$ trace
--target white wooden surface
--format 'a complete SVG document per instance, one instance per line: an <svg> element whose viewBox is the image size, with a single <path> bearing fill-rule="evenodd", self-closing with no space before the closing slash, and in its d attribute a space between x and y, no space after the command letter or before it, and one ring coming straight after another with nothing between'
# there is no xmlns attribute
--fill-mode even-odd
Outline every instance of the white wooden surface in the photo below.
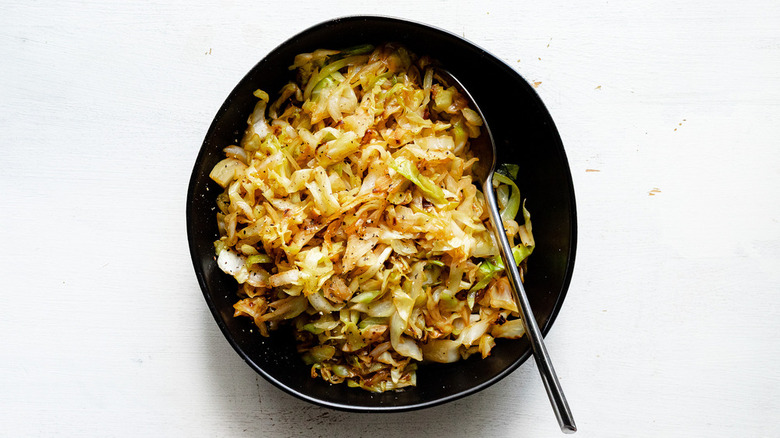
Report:
<svg viewBox="0 0 780 438"><path fill-rule="evenodd" d="M780 7L775 0L738 1L456 2L399 0L374 4L362 1L178 2L4 1L0 5L0 195L4 205L0 217L0 426L1 436L388 436L558 436L557 427L532 360L493 388L459 401L424 411L387 415L348 414L315 407L288 396L258 377L230 348L207 311L188 256L184 214L187 183L197 151L212 117L238 79L271 49L308 26L338 16L371 12L409 18L451 30L486 48L534 82L557 123L571 163L579 210L579 241L575 275L565 304L547 342L583 437L780 437L780 344L776 338L780 330Z"/></svg>

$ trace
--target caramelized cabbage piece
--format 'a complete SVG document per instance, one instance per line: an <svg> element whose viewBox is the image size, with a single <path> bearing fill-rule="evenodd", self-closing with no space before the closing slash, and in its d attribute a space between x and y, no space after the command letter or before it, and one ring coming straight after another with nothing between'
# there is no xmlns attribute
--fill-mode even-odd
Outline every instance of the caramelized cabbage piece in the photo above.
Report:
<svg viewBox="0 0 780 438"><path fill-rule="evenodd" d="M312 377L378 392L416 385L416 367L420 361L453 362L477 354L487 358L499 338L521 338L523 332L504 267L489 230L484 198L471 173L476 160L469 150L469 139L479 136L482 120L453 85L442 82L428 57L418 57L401 46L388 44L377 47L363 45L344 50L323 50L297 55L292 66L297 78L283 87L273 102L262 89L253 93L258 99L240 144L225 147L225 158L214 167L210 177L225 190L217 199L220 238L215 244L219 267L239 282L235 316L251 317L264 337L282 323L292 324L303 360L310 365ZM514 181L518 166L507 166L494 178L508 238L513 245L514 262L522 267L534 248L530 218Z"/></svg>

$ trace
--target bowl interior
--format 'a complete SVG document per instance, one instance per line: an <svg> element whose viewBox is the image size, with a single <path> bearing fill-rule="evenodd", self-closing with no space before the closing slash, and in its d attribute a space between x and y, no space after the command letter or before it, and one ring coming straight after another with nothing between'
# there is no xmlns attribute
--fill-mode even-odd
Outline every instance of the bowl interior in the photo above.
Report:
<svg viewBox="0 0 780 438"><path fill-rule="evenodd" d="M532 216L536 247L529 260L525 286L542 333L547 333L562 304L573 268L576 239L576 217L572 180L561 140L550 115L531 86L510 67L480 48L451 33L417 23L383 17L347 17L319 24L286 41L258 63L236 86L218 112L205 138L193 170L187 200L187 226L191 255L200 286L216 321L230 343L249 365L276 386L302 399L333 408L358 411L396 411L431 406L471 394L496 382L515 369L531 355L527 340L499 340L490 357L484 360L476 357L454 364L423 364L418 368L418 386L401 391L375 394L310 378L309 369L299 358L290 332L281 330L263 339L248 318L233 318L233 305L237 298L237 282L217 268L212 241L218 239L215 200L222 189L208 177L212 167L223 157L222 148L239 141L246 127L246 121L256 101L251 92L260 87L272 96L293 77L288 68L296 54L322 48L341 48L366 43L400 42L418 55L427 54L441 62L467 87L489 121L498 149L498 161L520 165L518 183Z"/></svg>

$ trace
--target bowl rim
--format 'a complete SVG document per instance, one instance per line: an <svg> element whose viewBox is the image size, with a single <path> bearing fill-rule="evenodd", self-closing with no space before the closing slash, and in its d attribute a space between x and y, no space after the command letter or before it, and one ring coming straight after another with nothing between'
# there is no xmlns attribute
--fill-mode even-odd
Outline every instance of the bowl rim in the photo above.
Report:
<svg viewBox="0 0 780 438"><path fill-rule="evenodd" d="M223 335L234 350L252 369L274 386L299 399L324 407L341 411L369 413L392 412L402 412L434 407L477 393L495 384L519 368L532 354L530 348L516 360L491 378L479 384L456 393L425 402L395 406L357 406L323 400L289 387L258 365L238 343L228 328L210 294L207 282L197 256L199 254L195 244L195 214L192 200L195 195L196 182L199 176L198 165L205 159L207 142L214 132L220 115L227 111L231 103L231 97L243 82L272 55L285 49L301 36L314 31L346 22L367 21L380 21L401 23L434 31L459 40L479 50L484 55L496 60L499 67L522 79L527 89L535 95L541 110L551 122L552 117L542 99L525 78L499 58L465 37L434 25L404 18L385 15L367 15L359 14L342 16L326 20L310 26L292 35L267 53L247 71L231 90L215 114L203 140L194 163L188 186L185 213L188 244L191 258L199 286L214 319ZM553 122L553 129L558 146L557 153L561 155L563 168L570 201L570 244L568 250L565 272L558 295L548 319L540 329L544 337L548 334L562 307L572 280L576 256L577 238L577 217L575 191L571 170L558 129Z"/></svg>

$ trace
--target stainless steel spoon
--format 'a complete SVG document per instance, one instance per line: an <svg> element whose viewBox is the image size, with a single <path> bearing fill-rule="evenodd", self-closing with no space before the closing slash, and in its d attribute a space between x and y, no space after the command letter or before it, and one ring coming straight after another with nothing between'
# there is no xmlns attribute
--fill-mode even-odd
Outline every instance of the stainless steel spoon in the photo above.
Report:
<svg viewBox="0 0 780 438"><path fill-rule="evenodd" d="M475 177L482 182L483 193L486 199L494 235L499 243L499 249L513 287L515 303L518 307L525 331L529 338L535 360L560 427L564 433L574 433L577 429L569 407L543 341L543 337L535 318L522 283L518 268L514 263L511 247L505 233L493 186L493 175L496 165L496 149L494 140L487 121L479 107L467 90L452 74L441 68L437 68L437 73L450 85L454 85L469 102L471 108L479 114L483 121L480 137L471 140L471 149L478 160L473 169Z"/></svg>

